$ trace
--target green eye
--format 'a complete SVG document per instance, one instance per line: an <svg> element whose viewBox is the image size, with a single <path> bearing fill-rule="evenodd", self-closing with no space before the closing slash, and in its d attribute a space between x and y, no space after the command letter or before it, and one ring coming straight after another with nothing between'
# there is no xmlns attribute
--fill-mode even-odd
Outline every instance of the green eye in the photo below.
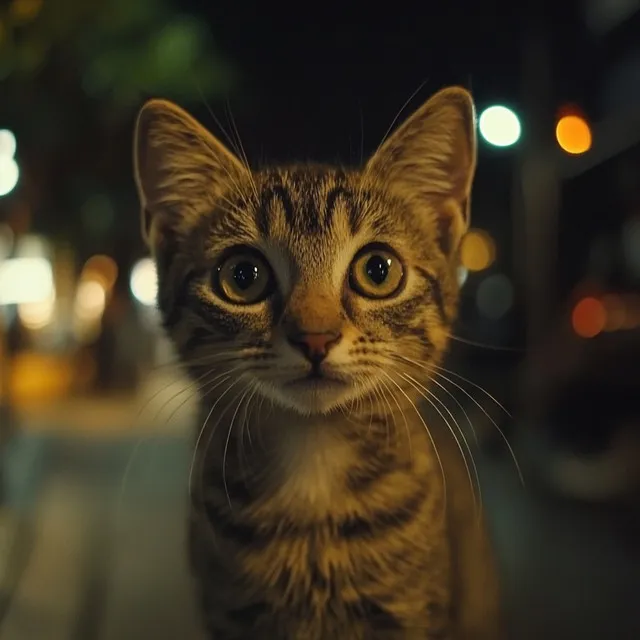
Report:
<svg viewBox="0 0 640 640"><path fill-rule="evenodd" d="M391 249L383 246L375 245L370 245L359 252L354 259L351 266L349 277L349 285L355 292L364 297L378 299L382 299L390 297L397 293L404 281L404 272L401 261Z"/></svg>
<svg viewBox="0 0 640 640"><path fill-rule="evenodd" d="M267 298L273 290L273 278L272 271L266 260L257 252L247 249L243 249L234 253L221 262L214 275L214 289L223 299L234 304L243 305L255 304Z"/></svg>

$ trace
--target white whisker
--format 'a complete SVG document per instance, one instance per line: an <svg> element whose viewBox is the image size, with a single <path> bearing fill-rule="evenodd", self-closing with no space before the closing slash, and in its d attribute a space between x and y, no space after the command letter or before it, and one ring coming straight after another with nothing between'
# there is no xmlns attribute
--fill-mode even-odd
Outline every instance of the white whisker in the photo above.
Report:
<svg viewBox="0 0 640 640"><path fill-rule="evenodd" d="M226 461L229 444L235 420L245 398L251 390L252 383L250 381L245 387L244 392L241 392L241 396L235 409L230 422L226 439L223 451L222 464L222 479L225 492L230 509L233 508L230 495L229 495L226 477ZM234 399L240 396L240 392Z"/></svg>
<svg viewBox="0 0 640 640"><path fill-rule="evenodd" d="M465 466L469 481L474 497L474 505L477 510L478 506L476 499L475 488L466 455L459 438L448 419L435 404L433 400L437 401L444 409L456 426L464 442L472 463L474 473L478 492L478 498L481 510L482 506L482 495L480 481L476 463L471 449L468 442L455 417L445 403L432 392L409 375L398 372L401 377L411 384L416 391L436 410L451 433L459 450Z"/></svg>
<svg viewBox="0 0 640 640"><path fill-rule="evenodd" d="M386 371L382 370L383 375L389 379L399 390L410 404L421 422L426 433L432 445L441 473L443 485L443 495L446 505L447 497L447 486L445 472L440 455L437 449L435 441L425 421L416 405L402 387L386 373Z"/></svg>
<svg viewBox="0 0 640 640"><path fill-rule="evenodd" d="M505 443L515 466L520 481L523 486L525 485L524 477L514 451L508 439L500 427L486 410L468 391L445 375L436 370L435 366L417 362L404 356L398 356L403 360L415 366L428 371L433 375L441 378L448 382L463 393L487 418L498 432ZM474 383L474 385L481 389L483 389ZM449 371L443 368L437 367L443 370Z"/></svg>

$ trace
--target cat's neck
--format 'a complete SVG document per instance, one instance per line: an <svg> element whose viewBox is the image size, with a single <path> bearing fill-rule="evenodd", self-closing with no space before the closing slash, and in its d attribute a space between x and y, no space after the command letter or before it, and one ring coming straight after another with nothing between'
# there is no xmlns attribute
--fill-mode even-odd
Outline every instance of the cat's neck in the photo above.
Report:
<svg viewBox="0 0 640 640"><path fill-rule="evenodd" d="M377 416L366 410L304 416L276 406L238 418L231 428L231 418L216 418L217 427L201 439L199 455L204 469L205 484L219 484L225 478L224 491L231 491L233 486L247 486L254 495L267 495L285 505L288 511L301 510L307 517L312 512L319 518L335 510L337 501L348 504L348 494L357 495L367 483L404 474L423 476L440 476L439 465L422 420L400 412Z"/></svg>

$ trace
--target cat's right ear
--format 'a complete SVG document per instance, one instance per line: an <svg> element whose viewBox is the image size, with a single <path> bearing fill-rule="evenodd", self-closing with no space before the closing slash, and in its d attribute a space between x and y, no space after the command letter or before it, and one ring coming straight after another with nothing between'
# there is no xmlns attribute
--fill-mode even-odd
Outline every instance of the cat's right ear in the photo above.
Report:
<svg viewBox="0 0 640 640"><path fill-rule="evenodd" d="M152 250L167 232L179 233L189 228L198 216L214 207L217 199L231 186L242 184L248 175L248 169L219 141L192 117L179 107L169 101L152 99L143 106L137 118L134 140L134 164L135 178L142 209L142 236Z"/></svg>

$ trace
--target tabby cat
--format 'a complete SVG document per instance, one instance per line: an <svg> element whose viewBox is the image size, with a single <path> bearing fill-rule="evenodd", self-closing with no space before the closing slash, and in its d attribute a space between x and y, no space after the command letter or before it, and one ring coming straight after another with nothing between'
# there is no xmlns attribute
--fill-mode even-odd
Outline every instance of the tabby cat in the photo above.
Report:
<svg viewBox="0 0 640 640"><path fill-rule="evenodd" d="M152 99L140 111L135 138L135 170L142 205L144 237L156 259L159 282L158 302L165 327L200 393L204 421L196 443L190 488L189 552L208 635L214 639L351 640L382 638L495 638L499 637L499 597L492 556L463 461L452 436L441 424L427 425L416 406L419 399L432 393L429 386L445 351L458 300L456 273L458 246L468 224L470 193L476 159L475 112L471 95L461 88L446 88L435 95L389 137L361 170L304 164L252 171L177 105Z"/></svg>

